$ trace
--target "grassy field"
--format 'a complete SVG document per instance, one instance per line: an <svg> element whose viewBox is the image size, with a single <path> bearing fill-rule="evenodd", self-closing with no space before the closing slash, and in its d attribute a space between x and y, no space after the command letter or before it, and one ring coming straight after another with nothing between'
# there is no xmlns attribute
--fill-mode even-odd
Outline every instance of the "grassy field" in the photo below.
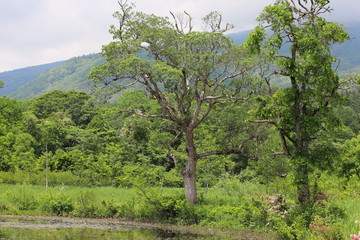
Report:
<svg viewBox="0 0 360 240"><path fill-rule="evenodd" d="M50 215L107 218L115 218L139 221L164 222L177 224L194 225L229 229L259 231L265 234L278 231L290 231L293 226L281 230L280 220L269 213L269 201L267 196L283 196L289 209L294 205L295 190L291 187L290 180L280 180L267 186L248 182L244 183L229 179L221 181L215 188L199 189L200 203L194 207L186 205L182 188L130 188L69 186L63 185L49 187L48 192L45 191L45 186L25 184L0 184L0 214L29 215ZM344 239L360 230L360 184L357 179L352 179L346 185L339 179L328 176L319 180L319 186L327 195L327 209L340 216L332 226L343 233ZM322 231L327 229L322 221L330 222L319 213L319 227L314 230L315 234L313 239L327 239Z"/></svg>

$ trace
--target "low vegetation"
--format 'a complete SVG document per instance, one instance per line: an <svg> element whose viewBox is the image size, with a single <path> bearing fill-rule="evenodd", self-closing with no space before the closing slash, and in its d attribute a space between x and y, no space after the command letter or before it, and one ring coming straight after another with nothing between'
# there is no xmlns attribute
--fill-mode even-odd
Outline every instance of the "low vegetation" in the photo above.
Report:
<svg viewBox="0 0 360 240"><path fill-rule="evenodd" d="M50 187L46 193L44 185L31 185L27 183L13 185L5 184L0 184L0 208L2 214L43 215L70 216L100 218L116 218L157 223L168 223L186 225L194 225L217 228L239 230L250 230L281 239L292 239L296 238L307 239L344 239L359 230L360 213L358 213L360 196L356 191L360 185L357 179L353 178L345 184L341 179L325 175L318 179L318 183L327 194L319 193L313 207L314 219L307 228L305 224L305 216L299 212L294 200L296 193L289 180L281 179L266 186L250 181L241 182L235 177L222 178L216 185L209 189L204 188L200 189L200 199L197 205L188 205L181 188L153 187L138 187L128 188L106 187L88 187L59 185Z"/></svg>

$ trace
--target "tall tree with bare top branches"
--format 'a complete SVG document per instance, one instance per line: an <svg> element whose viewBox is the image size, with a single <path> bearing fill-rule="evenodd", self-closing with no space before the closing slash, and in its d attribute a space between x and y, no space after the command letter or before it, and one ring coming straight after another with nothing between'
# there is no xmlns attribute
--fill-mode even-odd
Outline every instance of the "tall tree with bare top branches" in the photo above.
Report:
<svg viewBox="0 0 360 240"><path fill-rule="evenodd" d="M140 84L151 97L156 99L158 104L161 108L161 114L151 114L135 109L125 109L123 110L147 118L159 118L168 120L180 128L184 136L187 156L186 166L182 173L185 187L185 194L190 204L197 203L196 176L196 167L198 159L211 155L228 154L232 153L243 154L241 147L236 149L217 149L213 151L201 153L197 151L194 135L195 130L212 112L216 104L229 104L240 103L247 100L252 92L254 64L242 46L236 45L227 37L223 33L232 28L230 24L223 24L221 15L217 12L213 12L203 18L204 26L207 30L202 32L195 31L192 22L192 18L188 13L182 14L172 14L173 20L166 18L133 11L133 5L125 2L119 2L120 10L113 15L119 20L119 27L112 26L110 31L113 36L114 41L103 47L103 54L106 58L106 62L92 70L90 76L98 86L98 89L119 90L126 86L125 81L129 85ZM99 85L107 87L102 89Z"/></svg>

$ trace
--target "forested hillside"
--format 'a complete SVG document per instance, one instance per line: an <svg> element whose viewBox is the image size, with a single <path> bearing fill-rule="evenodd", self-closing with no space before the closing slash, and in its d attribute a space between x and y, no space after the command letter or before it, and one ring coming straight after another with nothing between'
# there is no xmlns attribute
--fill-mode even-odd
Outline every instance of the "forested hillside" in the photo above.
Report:
<svg viewBox="0 0 360 240"><path fill-rule="evenodd" d="M341 59L340 65L339 66L339 70L342 71L346 71L350 70L357 73L360 73L360 24L359 22L357 23L350 24L346 26L347 32L349 33L350 39L350 40L341 45L337 45L333 46L332 50L335 57Z"/></svg>
<svg viewBox="0 0 360 240"><path fill-rule="evenodd" d="M0 90L0 96L6 95L12 98L28 99L56 89L61 90L83 90L88 91L88 80L87 76L90 71L91 67L96 66L104 60L99 53L85 56L77 57L64 62L60 62L22 69L0 73L0 79L5 82L5 87ZM360 72L360 23L356 23L345 27L347 27L350 36L350 40L341 45L336 45L331 48L335 56L341 60L337 70L341 73L345 73L349 71L357 73ZM228 35L237 44L243 43L248 35L253 30L249 30L238 33L233 33ZM277 86L284 87L289 82L281 78L276 81Z"/></svg>
<svg viewBox="0 0 360 240"><path fill-rule="evenodd" d="M11 93L19 87L32 80L39 76L41 74L63 63L61 62L56 62L54 63L46 64L38 66L29 67L11 71L3 72L0 73L0 80L2 80L5 84L6 88L0 88L0 96L7 95Z"/></svg>
<svg viewBox="0 0 360 240"><path fill-rule="evenodd" d="M103 62L103 58L98 54L89 55L80 57L76 57L66 61L42 73L35 78L25 83L11 92L7 96L12 98L27 99L33 98L47 92L58 89L61 90L83 90L89 92L87 76L90 71L92 67L96 66L102 62ZM5 89L7 84L5 80Z"/></svg>

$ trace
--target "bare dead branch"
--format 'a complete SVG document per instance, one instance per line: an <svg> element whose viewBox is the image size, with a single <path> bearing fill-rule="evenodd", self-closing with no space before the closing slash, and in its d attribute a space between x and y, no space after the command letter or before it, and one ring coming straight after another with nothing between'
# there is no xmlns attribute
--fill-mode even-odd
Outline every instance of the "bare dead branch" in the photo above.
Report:
<svg viewBox="0 0 360 240"><path fill-rule="evenodd" d="M226 99L233 99L230 101L231 100L225 101L227 100L219 101L215 101L218 103L232 103L241 102L245 102L249 100L249 98L238 98L231 95L221 95L217 96L207 96L202 98L203 101L209 101L207 100L213 101L211 100Z"/></svg>
<svg viewBox="0 0 360 240"><path fill-rule="evenodd" d="M173 161L175 166L179 165L178 164L178 161L176 157L173 153L174 152L169 151L168 154L167 154L170 159L172 159L172 161Z"/></svg>
<svg viewBox="0 0 360 240"><path fill-rule="evenodd" d="M179 27L177 19L174 14L170 11L169 11L172 16L174 21L175 27L177 30L178 31L182 33L183 33L181 29Z"/></svg>
<svg viewBox="0 0 360 240"><path fill-rule="evenodd" d="M184 12L188 17L189 18L188 22L189 32L191 32L193 28L192 22L192 18L190 14L188 14L185 10Z"/></svg>

